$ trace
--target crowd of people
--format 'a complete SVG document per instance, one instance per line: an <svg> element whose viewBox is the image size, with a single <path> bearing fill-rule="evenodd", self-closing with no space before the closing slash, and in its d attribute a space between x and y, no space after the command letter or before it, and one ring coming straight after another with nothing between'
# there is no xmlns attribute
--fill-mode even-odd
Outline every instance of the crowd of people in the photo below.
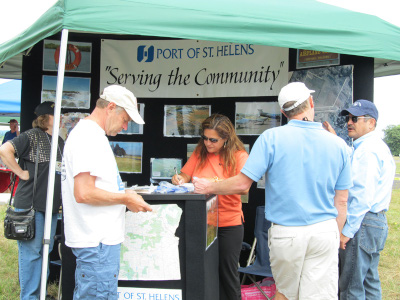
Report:
<svg viewBox="0 0 400 300"><path fill-rule="evenodd" d="M395 171L395 164L389 149L375 131L378 115L375 105L368 100L358 100L339 113L346 118L348 134L355 142L351 148L335 132L329 123L314 122L315 105L311 90L302 83L294 81L282 88L277 99L282 113L289 120L286 125L269 129L258 137L249 156L235 132L235 128L229 118L220 114L213 114L202 122L201 137L193 153L178 175L173 176L172 183L176 185L193 182L196 193L221 195L218 199L219 299L233 300L241 299L239 274L237 270L244 232L244 219L240 195L247 194L253 182L265 175L265 217L272 224L268 234L271 268L277 289L275 299L353 299L381 299L381 289L378 271L379 258L389 232L385 213L389 208ZM71 248L76 258L74 299L117 299L118 278L121 244L124 238L125 211L148 212L153 208L138 194L124 188L112 150L106 136L114 136L127 128L129 121L145 124L137 109L137 100L133 93L122 86L112 85L103 90L92 113L76 125L65 142L59 137L58 145L50 249L52 250L58 211L62 201L66 245ZM44 102L36 107L32 129L19 133L18 124L10 121L11 130L0 149L0 159L21 179L14 200L14 208L24 210L32 205L36 210L36 237L31 241L18 241L21 299L39 299L45 205L54 115L54 103ZM33 195L35 167L37 171L36 191Z"/></svg>

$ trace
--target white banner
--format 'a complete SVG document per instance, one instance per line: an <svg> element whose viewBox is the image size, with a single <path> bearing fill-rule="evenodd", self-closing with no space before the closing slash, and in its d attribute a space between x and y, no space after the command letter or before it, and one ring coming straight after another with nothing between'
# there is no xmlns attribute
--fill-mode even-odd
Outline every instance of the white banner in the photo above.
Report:
<svg viewBox="0 0 400 300"><path fill-rule="evenodd" d="M174 98L234 97L257 96L278 96L280 89L288 82L288 49L250 44L243 44L190 40L137 40L133 41L113 40L102 40L101 51L100 93L104 87L113 84L118 84L124 86L133 92L137 97Z"/></svg>
<svg viewBox="0 0 400 300"><path fill-rule="evenodd" d="M124 287L118 287L118 300L167 300L171 299L176 300L182 300L182 291L175 289L168 289L146 288Z"/></svg>

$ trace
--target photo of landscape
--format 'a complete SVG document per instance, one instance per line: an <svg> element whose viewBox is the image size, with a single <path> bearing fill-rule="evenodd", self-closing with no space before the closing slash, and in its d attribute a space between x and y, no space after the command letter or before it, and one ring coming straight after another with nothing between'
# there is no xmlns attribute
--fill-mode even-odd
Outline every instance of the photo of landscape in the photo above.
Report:
<svg viewBox="0 0 400 300"><path fill-rule="evenodd" d="M63 89L61 107L64 108L71 108L90 109L90 78L74 77L64 77ZM56 94L57 76L51 76L43 75L42 86L41 102L48 101L54 102L56 98Z"/></svg>
<svg viewBox="0 0 400 300"><path fill-rule="evenodd" d="M341 66L329 67L295 71L291 77L290 82L303 82L309 89L316 90L312 94L315 105L315 116L314 121L321 122L328 121L332 126L338 135L345 140L348 145L351 145L352 140L347 133L347 128L344 117L340 116L341 110L350 107L353 102L353 65L343 65Z"/></svg>
<svg viewBox="0 0 400 300"><path fill-rule="evenodd" d="M200 137L201 128L201 124L206 118L210 116L211 109L211 105L164 105L164 136L169 137Z"/></svg>
<svg viewBox="0 0 400 300"><path fill-rule="evenodd" d="M124 142L114 141L109 143L110 144L114 154L118 167L120 173L142 173L142 164L143 142Z"/></svg>

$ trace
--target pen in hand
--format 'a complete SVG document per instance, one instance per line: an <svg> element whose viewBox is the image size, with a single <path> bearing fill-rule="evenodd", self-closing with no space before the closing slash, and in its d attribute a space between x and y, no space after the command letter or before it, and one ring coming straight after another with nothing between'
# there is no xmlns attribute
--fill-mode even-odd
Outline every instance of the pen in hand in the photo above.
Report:
<svg viewBox="0 0 400 300"><path fill-rule="evenodd" d="M181 181L180 177L177 171L177 169L175 166L174 168L176 176L176 180L178 181L178 185L181 185L182 184Z"/></svg>

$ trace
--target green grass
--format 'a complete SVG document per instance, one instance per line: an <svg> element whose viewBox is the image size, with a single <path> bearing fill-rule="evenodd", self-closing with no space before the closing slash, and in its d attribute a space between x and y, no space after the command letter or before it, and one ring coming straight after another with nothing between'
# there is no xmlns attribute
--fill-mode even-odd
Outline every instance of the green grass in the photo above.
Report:
<svg viewBox="0 0 400 300"><path fill-rule="evenodd" d="M3 224L5 215L6 205L0 205L0 219L1 223L0 230L0 300L6 300L19 299L19 293L18 270L18 250L16 241L8 240L4 238L4 228Z"/></svg>
<svg viewBox="0 0 400 300"><path fill-rule="evenodd" d="M18 250L17 241L5 239L4 236L4 228L3 224L7 205L0 205L0 224L1 222L0 231L0 300L18 300L20 291L18 275ZM48 295L52 296L57 298L58 288L58 283L57 282L48 285Z"/></svg>
<svg viewBox="0 0 400 300"><path fill-rule="evenodd" d="M398 156L394 156L394 158L396 165L396 174L400 174L400 157Z"/></svg>
<svg viewBox="0 0 400 300"><path fill-rule="evenodd" d="M390 208L387 215L389 230L388 238L386 242L384 250L382 251L379 266L379 271L382 287L382 299L400 299L400 227L400 188L395 190L393 190Z"/></svg>

